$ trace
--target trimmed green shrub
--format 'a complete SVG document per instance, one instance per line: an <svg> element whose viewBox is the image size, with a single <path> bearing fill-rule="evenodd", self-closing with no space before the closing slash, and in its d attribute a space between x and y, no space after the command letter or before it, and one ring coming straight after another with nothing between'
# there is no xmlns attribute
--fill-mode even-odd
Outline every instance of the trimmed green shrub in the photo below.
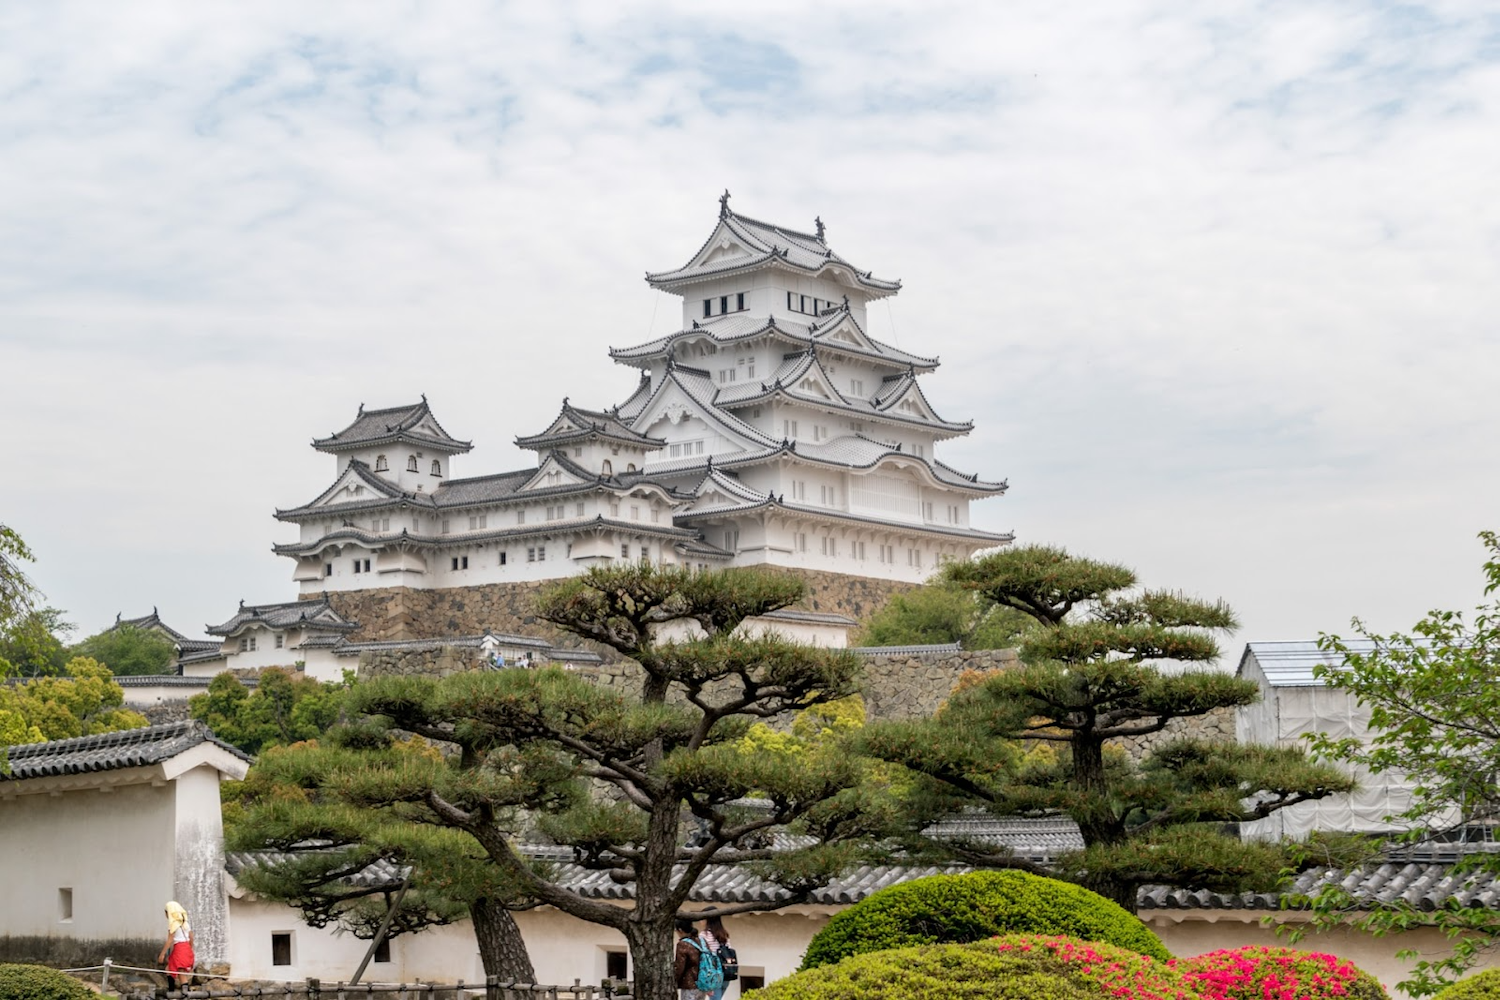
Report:
<svg viewBox="0 0 1500 1000"><path fill-rule="evenodd" d="M65 974L43 966L12 964L0 964L0 998L7 1000L94 1000L95 994L77 980Z"/></svg>
<svg viewBox="0 0 1500 1000"><path fill-rule="evenodd" d="M1434 1000L1500 1000L1500 969L1492 969L1469 977L1447 987L1435 995Z"/></svg>
<svg viewBox="0 0 1500 1000"><path fill-rule="evenodd" d="M1387 995L1380 982L1350 962L1325 953L1310 952L1281 947L1245 946L1237 949L1216 951L1170 963L1206 998L1213 1000L1322 1000L1346 996L1352 1000L1387 1000Z"/></svg>
<svg viewBox="0 0 1500 1000"><path fill-rule="evenodd" d="M1011 935L967 944L926 945L857 955L834 964L796 973L767 987L757 996L763 1000L975 1000L1200 1000L1180 974L1168 966L1131 950L1102 943L1036 935Z"/></svg>
<svg viewBox="0 0 1500 1000"><path fill-rule="evenodd" d="M1004 933L1052 934L1108 943L1165 961L1172 956L1145 924L1114 902L1076 885L1015 870L932 876L881 890L834 917L811 941L801 967L805 970L837 962L852 955L922 944L973 942Z"/></svg>

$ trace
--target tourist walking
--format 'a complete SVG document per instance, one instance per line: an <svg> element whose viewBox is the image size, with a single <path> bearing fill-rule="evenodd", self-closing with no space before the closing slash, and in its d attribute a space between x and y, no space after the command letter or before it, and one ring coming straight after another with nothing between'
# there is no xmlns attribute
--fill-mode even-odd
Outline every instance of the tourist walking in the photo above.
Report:
<svg viewBox="0 0 1500 1000"><path fill-rule="evenodd" d="M177 901L169 901L164 905L168 926L167 936L158 958L158 964L165 964L171 988L178 989L189 976L182 974L191 972L195 965L195 957L193 949L193 932L184 908Z"/></svg>

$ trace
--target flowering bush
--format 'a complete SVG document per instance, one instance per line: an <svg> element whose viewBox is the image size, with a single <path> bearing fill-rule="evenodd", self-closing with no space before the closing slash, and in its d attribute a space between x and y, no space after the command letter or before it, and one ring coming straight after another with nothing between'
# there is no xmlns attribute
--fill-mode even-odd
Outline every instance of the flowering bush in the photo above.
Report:
<svg viewBox="0 0 1500 1000"><path fill-rule="evenodd" d="M1350 962L1327 954L1261 946L1247 946L1236 949L1216 951L1170 963L1208 1000L1322 1000L1326 998L1347 997L1351 1000L1386 1000L1386 994L1379 982Z"/></svg>
<svg viewBox="0 0 1500 1000"><path fill-rule="evenodd" d="M1065 937L1017 934L966 944L931 945L865 953L799 973L776 982L757 995L764 1000L985 1000L1202 1000L1181 975L1166 964L1121 947Z"/></svg>
<svg viewBox="0 0 1500 1000"><path fill-rule="evenodd" d="M1447 987L1437 994L1434 1000L1497 1000L1500 996L1500 969L1493 969L1476 974Z"/></svg>
<svg viewBox="0 0 1500 1000"><path fill-rule="evenodd" d="M1062 935L1124 947L1165 961L1172 957L1159 939L1141 920L1112 901L1077 885L1013 870L931 876L883 889L835 916L810 942L802 964L803 970L829 964L856 954L925 944L974 942L1009 933Z"/></svg>

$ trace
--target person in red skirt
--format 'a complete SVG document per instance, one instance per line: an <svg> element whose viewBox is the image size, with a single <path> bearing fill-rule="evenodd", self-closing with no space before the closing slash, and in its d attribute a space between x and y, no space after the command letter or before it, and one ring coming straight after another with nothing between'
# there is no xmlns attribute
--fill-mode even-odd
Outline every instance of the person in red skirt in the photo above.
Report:
<svg viewBox="0 0 1500 1000"><path fill-rule="evenodd" d="M172 988L178 988L187 976L182 974L191 973L196 962L193 948L193 932L184 909L176 900L165 903L165 909L168 925L167 937L158 958L158 963L164 963Z"/></svg>

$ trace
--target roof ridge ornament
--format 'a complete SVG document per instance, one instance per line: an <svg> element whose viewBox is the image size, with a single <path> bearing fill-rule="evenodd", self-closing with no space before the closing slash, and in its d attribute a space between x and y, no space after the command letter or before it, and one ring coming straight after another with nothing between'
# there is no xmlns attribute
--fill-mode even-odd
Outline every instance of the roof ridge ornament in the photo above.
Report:
<svg viewBox="0 0 1500 1000"><path fill-rule="evenodd" d="M722 220L727 218L730 214L728 205L730 197L730 191L726 188L719 200L720 208L719 218Z"/></svg>
<svg viewBox="0 0 1500 1000"><path fill-rule="evenodd" d="M816 235L817 238L820 242L824 240L825 236L825 225L819 216L815 217Z"/></svg>

